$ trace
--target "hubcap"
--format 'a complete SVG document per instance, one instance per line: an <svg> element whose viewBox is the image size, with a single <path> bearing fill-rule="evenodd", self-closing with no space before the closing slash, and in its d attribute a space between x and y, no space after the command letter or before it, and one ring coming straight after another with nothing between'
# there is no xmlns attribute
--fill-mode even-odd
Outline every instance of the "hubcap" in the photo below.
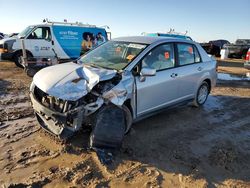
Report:
<svg viewBox="0 0 250 188"><path fill-rule="evenodd" d="M201 86L199 91L197 99L198 99L198 103L201 104L203 104L206 100L208 93L208 89L206 85L202 85L204 86Z"/></svg>
<svg viewBox="0 0 250 188"><path fill-rule="evenodd" d="M19 56L18 59L18 63L21 64L22 64L22 56Z"/></svg>

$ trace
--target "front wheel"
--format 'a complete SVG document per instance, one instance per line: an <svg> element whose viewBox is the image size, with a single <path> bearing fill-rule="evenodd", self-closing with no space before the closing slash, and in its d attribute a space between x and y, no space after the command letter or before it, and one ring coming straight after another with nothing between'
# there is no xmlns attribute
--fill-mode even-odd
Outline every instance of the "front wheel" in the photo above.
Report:
<svg viewBox="0 0 250 188"><path fill-rule="evenodd" d="M209 89L210 91L208 83L205 81L203 82L202 83L197 91L196 96L193 102L193 105L197 107L198 107L204 104L206 101L209 94Z"/></svg>
<svg viewBox="0 0 250 188"><path fill-rule="evenodd" d="M22 52L17 52L14 56L14 61L17 67L23 68L22 63L22 56L23 56Z"/></svg>
<svg viewBox="0 0 250 188"><path fill-rule="evenodd" d="M24 68L22 64L22 59L23 55L22 51L18 51L14 56L14 61L17 67ZM31 53L27 52L27 59L31 57L33 57Z"/></svg>

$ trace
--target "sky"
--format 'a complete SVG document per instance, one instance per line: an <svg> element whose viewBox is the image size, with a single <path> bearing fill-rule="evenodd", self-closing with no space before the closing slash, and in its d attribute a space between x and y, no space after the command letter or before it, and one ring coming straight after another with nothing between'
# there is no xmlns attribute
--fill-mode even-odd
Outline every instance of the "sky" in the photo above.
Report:
<svg viewBox="0 0 250 188"><path fill-rule="evenodd" d="M192 37L195 41L202 42L218 39L225 39L233 42L238 38L250 38L250 0L150 0L87 0L34 0L0 0L0 32L7 33L20 32L29 25L40 24L44 18L54 21L62 21L66 19L70 22L79 22L91 24L99 26L108 25L112 34L112 38L122 36L127 36L140 35L144 32L168 32L171 27L179 32L183 32L188 31L188 35Z"/></svg>

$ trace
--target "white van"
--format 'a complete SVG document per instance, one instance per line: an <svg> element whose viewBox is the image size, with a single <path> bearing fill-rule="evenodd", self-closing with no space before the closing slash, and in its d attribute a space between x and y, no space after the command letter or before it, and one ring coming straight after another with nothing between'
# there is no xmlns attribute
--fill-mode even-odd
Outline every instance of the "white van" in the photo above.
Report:
<svg viewBox="0 0 250 188"><path fill-rule="evenodd" d="M88 25L76 22L77 23L57 22L51 22L47 20L42 24L29 26L15 37L3 39L0 42L0 60L9 60L14 61L17 66L21 67L21 62L22 50L21 39L23 39L28 58L29 57L53 57L57 56L58 58L64 60L71 59L76 59L82 54L107 40L107 33L105 28L97 27L94 25Z"/></svg>

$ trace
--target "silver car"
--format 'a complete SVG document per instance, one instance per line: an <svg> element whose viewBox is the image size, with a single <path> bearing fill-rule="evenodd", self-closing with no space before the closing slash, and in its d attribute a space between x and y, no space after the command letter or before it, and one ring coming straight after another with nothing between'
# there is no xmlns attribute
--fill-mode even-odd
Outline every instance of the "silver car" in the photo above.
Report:
<svg viewBox="0 0 250 188"><path fill-rule="evenodd" d="M30 95L33 107L39 123L46 130L61 137L68 137L78 130L87 126L91 126L92 130L90 137L90 147L109 147L114 148L120 145L126 132L128 132L133 122L140 120L161 110L182 103L186 103L193 101L194 106L200 106L204 104L213 86L215 86L217 77L216 68L216 61L210 58L200 45L193 41L175 38L139 36L141 37L128 37L118 38L107 42L79 58L78 61L52 66L41 70L34 77L30 89Z"/></svg>

